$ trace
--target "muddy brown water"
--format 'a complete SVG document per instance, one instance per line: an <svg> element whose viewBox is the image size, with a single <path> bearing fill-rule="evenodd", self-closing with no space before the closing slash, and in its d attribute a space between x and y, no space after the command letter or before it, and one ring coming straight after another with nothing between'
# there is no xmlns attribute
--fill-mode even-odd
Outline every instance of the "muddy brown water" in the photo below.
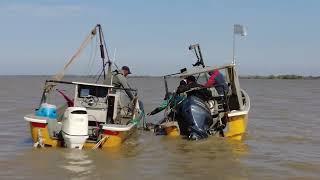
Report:
<svg viewBox="0 0 320 180"><path fill-rule="evenodd" d="M0 76L0 83L0 179L197 179L289 179L293 178L300 179L319 179L320 173L320 80L240 80L241 87L246 89L251 98L252 107L249 116L248 132L244 141L232 141L219 138L212 138L203 141L193 142L178 138L171 138L160 136L155 136L150 132L139 131L120 147L103 151L56 149L51 148L41 149L33 149L28 124L23 120L23 116L31 112L39 102L43 83L46 77L32 76ZM146 112L150 111L160 103L164 94L162 78L130 78L133 86L138 87L141 98L145 105ZM162 114L152 117L148 117L148 121L159 121ZM176 82L170 82L172 86Z"/></svg>

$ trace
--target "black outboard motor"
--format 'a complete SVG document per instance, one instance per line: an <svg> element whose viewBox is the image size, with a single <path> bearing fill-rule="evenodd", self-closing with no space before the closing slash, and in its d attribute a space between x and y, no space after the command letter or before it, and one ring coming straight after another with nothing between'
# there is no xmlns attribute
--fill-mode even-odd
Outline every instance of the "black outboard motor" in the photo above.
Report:
<svg viewBox="0 0 320 180"><path fill-rule="evenodd" d="M180 134L186 136L190 139L193 140L203 139L208 137L208 131L213 122L209 109L203 100L195 96L189 96L187 99L182 102L180 107L178 109L176 116L177 121L178 121L180 132Z"/></svg>

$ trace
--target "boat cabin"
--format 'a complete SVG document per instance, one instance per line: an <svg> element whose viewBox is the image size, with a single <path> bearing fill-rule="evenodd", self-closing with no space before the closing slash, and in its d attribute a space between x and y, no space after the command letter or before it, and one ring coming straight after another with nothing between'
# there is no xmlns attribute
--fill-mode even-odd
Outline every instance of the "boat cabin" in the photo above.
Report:
<svg viewBox="0 0 320 180"><path fill-rule="evenodd" d="M71 103L67 103L68 105L72 104L76 107L82 107L86 108L88 114L89 126L96 126L100 124L126 124L130 120L131 120L134 113L134 108L137 99L131 100L126 100L126 91L131 91L137 93L136 89L130 89L118 88L111 85L98 84L81 82L73 82L63 81L47 80L46 82L47 84L51 83L60 84L74 85L74 96L72 100L71 98L67 99L65 94L61 95L68 101L73 101ZM63 106L58 109L58 121L62 119L63 113L67 107L67 105ZM48 94L44 92L43 96L40 104L46 102Z"/></svg>
<svg viewBox="0 0 320 180"><path fill-rule="evenodd" d="M93 123L94 126L97 123L114 123L117 117L117 111L119 99L119 94L115 93L112 93L111 89L115 87L109 85L95 84L86 83L78 82L73 82L75 86L74 106L81 107L86 107L89 117L89 125Z"/></svg>

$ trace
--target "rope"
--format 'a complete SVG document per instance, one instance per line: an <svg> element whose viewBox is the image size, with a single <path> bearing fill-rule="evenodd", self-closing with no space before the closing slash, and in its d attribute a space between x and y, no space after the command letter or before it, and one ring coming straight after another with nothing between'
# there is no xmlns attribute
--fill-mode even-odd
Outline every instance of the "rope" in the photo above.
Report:
<svg viewBox="0 0 320 180"><path fill-rule="evenodd" d="M83 50L89 43L96 34L96 27L93 28L91 32L85 39L82 43L81 45L76 52L71 58L60 72L53 77L53 79L58 80L58 81L63 79L65 73L68 68L77 57L79 57L79 56ZM45 85L44 90L45 93L50 93L52 90L56 85L55 83L49 83Z"/></svg>
<svg viewBox="0 0 320 180"><path fill-rule="evenodd" d="M109 136L104 136L103 138L99 140L99 142L91 149L93 150L97 149L102 143L103 142L109 138Z"/></svg>
<svg viewBox="0 0 320 180"><path fill-rule="evenodd" d="M134 118L128 122L130 123L134 123L132 124L139 125L142 118L143 121L143 127L144 125L145 121L144 123L145 119L145 115L144 111L141 111L140 109L140 115L138 118Z"/></svg>
<svg viewBox="0 0 320 180"><path fill-rule="evenodd" d="M89 43L96 34L96 26L91 32L85 39L82 43L81 45L76 52L71 58L61 71L56 75L54 77L55 80L61 80L63 78L64 74L69 66L70 66L75 59L80 55L83 50Z"/></svg>
<svg viewBox="0 0 320 180"><path fill-rule="evenodd" d="M139 118L134 118L129 122L134 124L137 125L141 122L140 121Z"/></svg>

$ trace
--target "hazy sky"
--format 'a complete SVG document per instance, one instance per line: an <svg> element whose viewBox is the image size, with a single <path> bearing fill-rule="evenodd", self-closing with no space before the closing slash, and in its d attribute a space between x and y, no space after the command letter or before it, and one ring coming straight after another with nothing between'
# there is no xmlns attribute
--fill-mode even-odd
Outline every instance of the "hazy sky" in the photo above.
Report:
<svg viewBox="0 0 320 180"><path fill-rule="evenodd" d="M240 74L247 75L257 74L264 75L269 74L290 73L308 75L320 75L320 1L316 0L223 0L132 0L78 1L72 0L68 1L1 0L0 5L0 74L54 74L62 68L65 63L74 53L94 25L98 23L102 24L108 47L112 54L116 47L116 62L119 66L126 65L130 66L134 74L141 75L159 75L176 72L180 68L186 67L194 62L194 55L186 48L193 43L200 43L206 65L219 65L231 62L232 56L232 32L233 24L238 23L246 25L248 29L248 36L244 38L237 38L237 55ZM90 45L78 63L67 73L86 73L90 54Z"/></svg>

